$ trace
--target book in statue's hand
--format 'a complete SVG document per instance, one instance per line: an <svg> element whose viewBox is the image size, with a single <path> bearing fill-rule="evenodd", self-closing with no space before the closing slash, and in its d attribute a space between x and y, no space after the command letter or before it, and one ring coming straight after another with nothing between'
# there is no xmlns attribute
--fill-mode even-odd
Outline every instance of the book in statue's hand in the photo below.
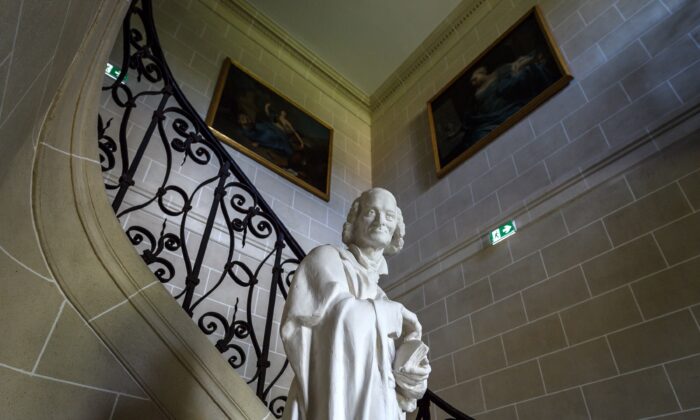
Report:
<svg viewBox="0 0 700 420"><path fill-rule="evenodd" d="M397 392L410 401L421 398L427 388L427 380L431 369L427 358L427 354L429 350L428 346L419 340L405 340L399 347L396 352L393 364L394 376L397 387Z"/></svg>
<svg viewBox="0 0 700 420"><path fill-rule="evenodd" d="M423 375L427 376L430 371L429 365L427 365L427 354L429 350L428 346L420 340L413 340L407 340L402 343L396 351L393 366L394 371L398 373L417 374L421 373L426 369L421 369L422 366L427 366L427 372Z"/></svg>

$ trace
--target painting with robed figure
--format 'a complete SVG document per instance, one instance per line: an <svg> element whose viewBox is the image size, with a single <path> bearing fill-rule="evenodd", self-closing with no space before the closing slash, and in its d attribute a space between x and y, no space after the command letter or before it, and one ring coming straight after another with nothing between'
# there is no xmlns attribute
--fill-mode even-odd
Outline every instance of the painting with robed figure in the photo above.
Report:
<svg viewBox="0 0 700 420"><path fill-rule="evenodd" d="M304 110L297 104L272 88L239 65L226 58L223 64L207 117L206 122L219 139L289 180L327 201L330 197L330 182L333 129Z"/></svg>
<svg viewBox="0 0 700 420"><path fill-rule="evenodd" d="M427 103L434 157L438 177L442 177L508 129L569 83L572 78L553 40L538 8L534 7L511 27Z"/></svg>

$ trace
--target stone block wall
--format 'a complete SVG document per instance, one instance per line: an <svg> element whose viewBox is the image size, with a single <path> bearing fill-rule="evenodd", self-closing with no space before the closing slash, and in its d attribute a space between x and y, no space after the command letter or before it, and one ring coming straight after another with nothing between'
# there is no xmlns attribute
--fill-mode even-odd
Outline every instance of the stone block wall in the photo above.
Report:
<svg viewBox="0 0 700 420"><path fill-rule="evenodd" d="M425 106L428 100L536 2L532 1L484 1L475 14L480 20L471 26L464 24L457 31L459 40L430 57L429 70L413 80L372 114L373 184L389 188L397 194L407 220L408 246L397 260L396 279L424 264L482 231L487 226L527 204L529 199L553 188L636 141L678 112L696 103L699 90L695 77L700 57L698 23L700 11L695 1L564 1L550 0L539 4L575 78L570 85L482 150L442 179L436 179ZM658 146L650 144L636 152L638 159L656 151Z"/></svg>
<svg viewBox="0 0 700 420"><path fill-rule="evenodd" d="M431 389L477 419L639 418L644 417L692 418L700 413L696 389L700 348L700 284L696 279L699 267L697 181L700 172L698 70L700 55L700 4L692 1L545 0L539 4L574 75L573 83L441 180L435 176L425 103L536 2L503 0L483 2L474 14L479 20L455 29L458 39L430 56L427 72L419 72L372 114L373 183L396 192L407 222L407 247L389 262L390 276L382 283L387 293L418 313L431 348ZM520 232L494 247L484 240L489 230L508 219L514 219Z"/></svg>
<svg viewBox="0 0 700 420"><path fill-rule="evenodd" d="M39 139L39 131L69 67L87 33L96 20L106 2L92 1L53 2L28 0L14 1L0 1L0 197L0 320L0 417L10 419L50 418L95 419L161 418L156 406L66 297L47 265L34 222L32 189L35 157L41 152L63 164L70 158L70 151L49 146Z"/></svg>
<svg viewBox="0 0 700 420"><path fill-rule="evenodd" d="M548 418L636 418L683 412L691 418L700 413L696 389L700 351L700 242L695 238L700 232L700 131L582 194L532 223L507 241L481 251L399 298L417 313L427 333L432 359L431 388L466 412L482 418Z"/></svg>

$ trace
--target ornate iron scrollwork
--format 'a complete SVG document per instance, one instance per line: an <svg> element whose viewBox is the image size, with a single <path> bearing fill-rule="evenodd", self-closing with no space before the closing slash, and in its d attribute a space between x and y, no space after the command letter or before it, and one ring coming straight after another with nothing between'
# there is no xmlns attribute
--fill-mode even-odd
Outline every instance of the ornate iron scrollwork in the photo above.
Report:
<svg viewBox="0 0 700 420"><path fill-rule="evenodd" d="M286 399L284 395L273 396L272 390L288 368L286 361L272 372L270 360L276 315L275 310L278 294L285 298L290 276L305 254L247 177L209 130L182 93L165 61L155 30L150 0L133 2L124 21L121 43L122 51L121 74L102 89L109 97L109 116L98 115L98 146L102 168L114 211L124 225L127 236L160 282L169 286L174 297L235 369L246 375L260 397L277 418L281 417ZM185 165L197 168L194 172L207 175L187 178L187 185L179 184L180 172ZM145 184L143 174L157 160L162 167L158 174L149 174ZM236 288L235 304L226 295ZM257 258L247 258L246 249L252 249ZM212 310L212 303L221 302L220 310Z"/></svg>

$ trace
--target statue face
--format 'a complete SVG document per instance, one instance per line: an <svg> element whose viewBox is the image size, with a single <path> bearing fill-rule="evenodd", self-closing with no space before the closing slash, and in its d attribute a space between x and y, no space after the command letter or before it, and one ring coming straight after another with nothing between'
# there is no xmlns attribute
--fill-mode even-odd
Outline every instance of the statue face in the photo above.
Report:
<svg viewBox="0 0 700 420"><path fill-rule="evenodd" d="M355 244L361 248L367 247L384 249L390 244L398 223L397 216L397 206L396 201L392 194L383 190L373 190L362 196L360 204L359 212L353 226L353 236Z"/></svg>

